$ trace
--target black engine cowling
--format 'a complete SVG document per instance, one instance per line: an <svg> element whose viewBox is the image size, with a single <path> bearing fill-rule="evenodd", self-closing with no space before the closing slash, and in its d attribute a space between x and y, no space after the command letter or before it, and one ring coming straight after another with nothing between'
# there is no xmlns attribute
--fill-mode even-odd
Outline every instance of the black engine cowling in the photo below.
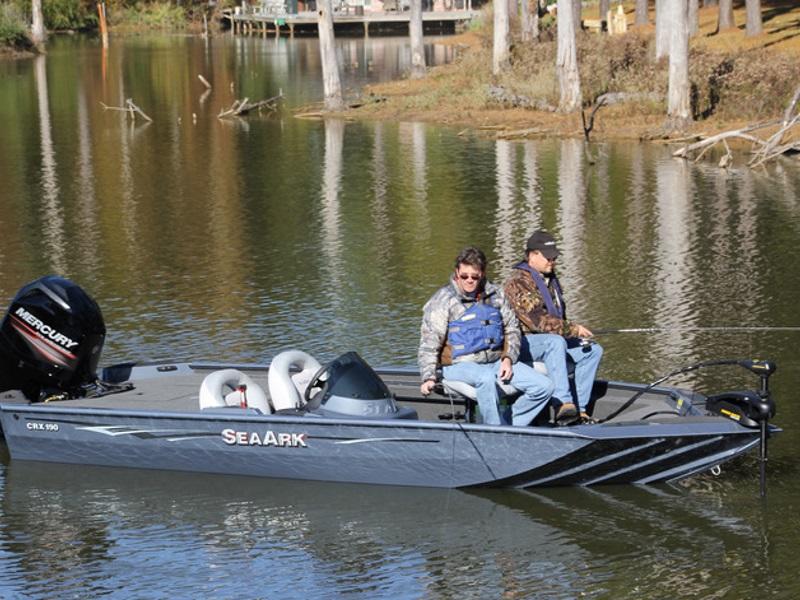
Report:
<svg viewBox="0 0 800 600"><path fill-rule="evenodd" d="M38 279L26 285L16 294L0 326L0 390L20 389L29 400L38 400L47 395L60 392L73 396L82 395L82 387L97 380L96 371L105 338L106 329L99 306L82 288L68 279L50 275Z"/></svg>

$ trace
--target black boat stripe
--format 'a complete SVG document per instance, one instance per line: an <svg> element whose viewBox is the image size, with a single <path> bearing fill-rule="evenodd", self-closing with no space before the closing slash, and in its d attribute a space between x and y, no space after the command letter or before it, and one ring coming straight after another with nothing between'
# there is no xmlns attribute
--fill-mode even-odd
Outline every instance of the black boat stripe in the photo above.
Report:
<svg viewBox="0 0 800 600"><path fill-rule="evenodd" d="M610 470L614 468L613 460L605 467L609 467L605 474L613 475L611 479L603 480L602 477L598 477L598 473L591 473L592 477L588 477L586 473L575 473L572 475L554 479L548 481L548 485L589 485L589 482L602 483L612 483L616 481L623 482L629 482L638 478L629 473L621 475L617 478L618 473ZM687 437L677 437L675 438L665 438L662 443L642 449L644 455L641 459L655 458L659 456L666 446L668 449L671 446L677 449L682 446L681 442L687 441ZM673 452L668 452L663 456L666 458L674 458L679 455L683 461L684 456ZM528 483L522 484L524 487L533 486L535 479L530 478ZM738 438L734 438L726 437L725 439L735 443L741 440ZM688 439L702 438L707 436L688 436ZM657 472L660 461L653 464Z"/></svg>
<svg viewBox="0 0 800 600"><path fill-rule="evenodd" d="M556 474L530 482L530 485L538 486L554 480L579 474L579 473L596 468L601 468L608 463L641 451L653 446L659 445L664 442L664 438L655 438L642 445L624 449L618 452L604 456L589 462L579 464L565 472Z"/></svg>
<svg viewBox="0 0 800 600"><path fill-rule="evenodd" d="M651 480L654 476L667 471L674 471L676 465L672 465L669 469L656 470L657 464L642 466L642 472L638 473L634 471L629 474L625 477L624 481L633 481L645 483L643 480ZM740 448L738 454L747 450L748 444L741 444L739 439L724 437L718 441L719 447L714 455L725 454L736 448ZM687 463L686 458L708 458L707 448L703 449L697 449L681 456L680 464ZM684 473L676 472L666 477L669 479L675 479L686 475ZM696 471L698 467L694 466L685 470L689 473ZM619 481L615 478L603 483L615 483ZM757 443L757 437L750 442L751 445ZM690 463L697 462L690 459Z"/></svg>
<svg viewBox="0 0 800 600"><path fill-rule="evenodd" d="M677 456L683 456L693 451L712 445L721 440L723 436L714 436L716 437L703 439L692 444L684 445L678 447L673 450L646 460L646 464L638 463L631 465L624 466L621 468L592 479L585 481L586 486L604 482L635 471L641 468L657 464Z"/></svg>
<svg viewBox="0 0 800 600"><path fill-rule="evenodd" d="M624 439L617 438L608 440L596 440L550 462L515 475L486 482L477 487L525 487L531 480L542 479L556 475L565 470L581 464L587 461L593 461L611 453L615 454L633 445L634 449L639 448L649 443L652 439L644 438L630 438Z"/></svg>
<svg viewBox="0 0 800 600"><path fill-rule="evenodd" d="M515 475L487 482L477 487L535 487L535 482L547 479L547 486L570 485L582 485L585 480L589 479L584 471L577 471L568 475L560 475L566 470L573 470L604 456L617 455L626 450L632 450L623 456L627 460L631 460L631 454L642 453L654 457L661 453L663 447L683 443L687 438L681 436L664 438L656 445L649 444L653 438L636 438L604 440L597 440L557 459L546 464ZM613 472L616 468L614 459L601 465L599 471ZM597 469L592 475L592 479L596 478L598 473ZM707 436L690 436L694 438L702 438Z"/></svg>
<svg viewBox="0 0 800 600"><path fill-rule="evenodd" d="M614 459L604 464L598 469L590 474L585 471L576 472L570 475L555 478L548 481L548 485L586 485L588 481L594 480L605 474L616 472L620 463ZM639 449L638 456L632 459L630 454L626 456L626 460L631 460L638 461L656 457L662 453L666 448L675 447L686 439L682 437L676 437L672 438L663 438L658 444L652 445Z"/></svg>

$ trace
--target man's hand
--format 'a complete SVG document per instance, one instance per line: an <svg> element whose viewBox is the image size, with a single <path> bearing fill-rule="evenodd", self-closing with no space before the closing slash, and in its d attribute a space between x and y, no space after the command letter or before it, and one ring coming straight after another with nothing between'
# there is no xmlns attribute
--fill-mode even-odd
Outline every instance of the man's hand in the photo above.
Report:
<svg viewBox="0 0 800 600"><path fill-rule="evenodd" d="M428 396L431 392L436 382L429 379L422 383L420 387L420 390L423 396Z"/></svg>
<svg viewBox="0 0 800 600"><path fill-rule="evenodd" d="M505 356L501 361L500 368L498 374L499 379L504 382L507 382L511 380L513 376L513 371L511 359Z"/></svg>
<svg viewBox="0 0 800 600"><path fill-rule="evenodd" d="M584 338L592 338L593 334L591 330L584 326L576 323L577 337Z"/></svg>

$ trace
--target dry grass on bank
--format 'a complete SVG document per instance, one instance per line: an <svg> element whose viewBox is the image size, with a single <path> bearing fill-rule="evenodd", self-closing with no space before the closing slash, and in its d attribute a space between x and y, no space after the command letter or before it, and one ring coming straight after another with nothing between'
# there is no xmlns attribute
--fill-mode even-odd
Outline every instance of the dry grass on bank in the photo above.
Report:
<svg viewBox="0 0 800 600"><path fill-rule="evenodd" d="M511 68L496 78L491 77L491 14L483 16L488 25L443 41L458 48L458 59L451 64L430 69L427 77L421 80L402 80L368 87L367 93L381 102L369 103L349 114L354 117L420 120L457 125L581 136L582 128L579 114L566 115L503 105L488 95L489 85L500 86L510 94L558 105L558 91L555 76L555 45L553 24L545 19L541 41L527 44L514 40ZM700 10L700 34L691 40L690 73L693 89L694 130L708 133L780 115L800 80L800 4L789 0L761 0L765 33L750 39L744 35L744 3L734 11L738 29L716 34L717 8ZM588 33L579 34L579 61L585 106L590 106L599 95L608 92L654 93L665 99L668 82L668 60L654 61L653 26L632 28L627 35L612 37ZM660 130L665 120L665 103L646 100L602 108L597 116L593 137L648 137ZM626 6L629 23L633 23L633 5ZM584 16L595 17L591 6L584 9Z"/></svg>

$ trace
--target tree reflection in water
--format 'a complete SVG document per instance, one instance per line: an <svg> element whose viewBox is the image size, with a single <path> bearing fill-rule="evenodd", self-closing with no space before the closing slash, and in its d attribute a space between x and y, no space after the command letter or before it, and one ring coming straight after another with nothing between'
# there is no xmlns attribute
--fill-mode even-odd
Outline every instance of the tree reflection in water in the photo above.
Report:
<svg viewBox="0 0 800 600"><path fill-rule="evenodd" d="M1 571L7 589L18 589L33 580L42 593L30 597L53 597L84 586L96 595L124 588L131 595L162 589L166 571L178 589L201 589L208 595L229 593L233 586L244 585L245 597L285 594L363 594L419 596L516 597L559 597L623 595L637 589L643 597L668 597L688 590L701 595L713 592L720 579L712 575L723 555L728 565L763 559L750 553L762 543L760 530L748 519L731 512L712 490L688 495L667 487L572 488L526 492L503 490L475 492L330 484L87 467L67 470L57 464L13 463L6 469L7 488L3 497L0 553L7 555ZM651 556L664 556L663 561L643 565ZM738 579L732 576L728 585L734 590ZM169 557L166 564L156 564L160 557Z"/></svg>

